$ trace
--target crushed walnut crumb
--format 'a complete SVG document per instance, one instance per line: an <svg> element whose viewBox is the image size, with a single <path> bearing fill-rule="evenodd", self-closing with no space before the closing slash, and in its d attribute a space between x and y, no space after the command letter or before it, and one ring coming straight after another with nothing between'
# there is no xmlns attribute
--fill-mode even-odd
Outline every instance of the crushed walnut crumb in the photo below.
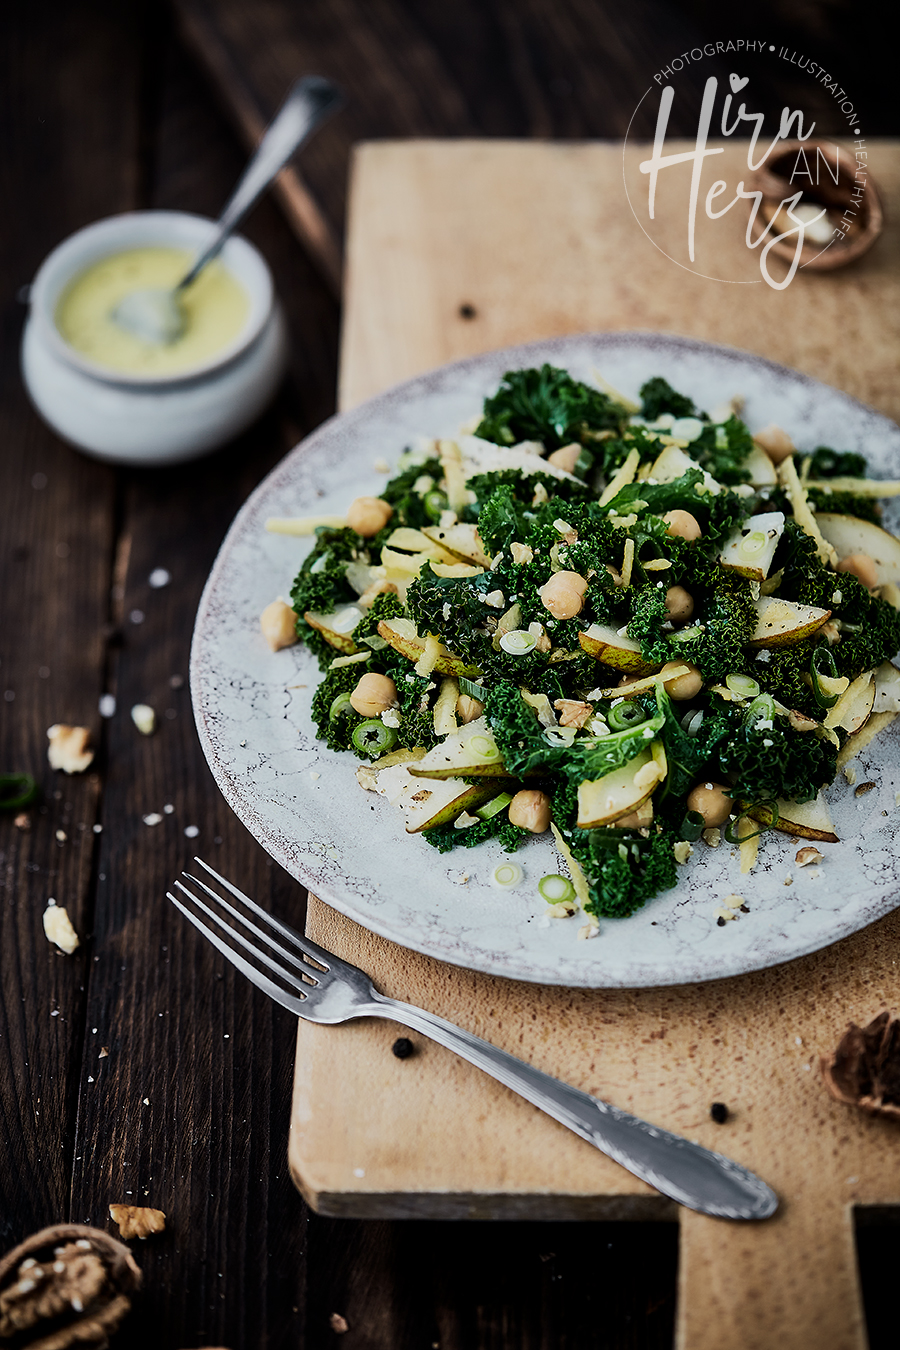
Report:
<svg viewBox="0 0 900 1350"><path fill-rule="evenodd" d="M164 1212L154 1208L112 1203L109 1207L110 1218L119 1226L121 1238L126 1241L136 1238L144 1240L150 1235L164 1231L166 1224L166 1216Z"/></svg>

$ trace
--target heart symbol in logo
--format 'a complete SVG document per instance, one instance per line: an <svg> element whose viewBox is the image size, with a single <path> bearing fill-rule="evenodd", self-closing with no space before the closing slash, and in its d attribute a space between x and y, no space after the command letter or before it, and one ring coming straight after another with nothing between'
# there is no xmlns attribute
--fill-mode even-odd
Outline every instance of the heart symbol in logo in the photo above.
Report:
<svg viewBox="0 0 900 1350"><path fill-rule="evenodd" d="M749 77L739 78L736 74L732 73L729 78L732 92L736 94L747 85Z"/></svg>

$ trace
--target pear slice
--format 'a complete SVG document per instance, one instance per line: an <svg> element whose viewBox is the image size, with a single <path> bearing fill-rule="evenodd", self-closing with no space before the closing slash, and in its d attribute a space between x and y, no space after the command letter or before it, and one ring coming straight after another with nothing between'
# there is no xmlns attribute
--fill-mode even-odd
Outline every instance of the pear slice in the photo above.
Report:
<svg viewBox="0 0 900 1350"><path fill-rule="evenodd" d="M406 619L382 620L378 626L378 632L391 646L414 663L418 662L425 650L425 638L419 636L414 623ZM476 678L480 673L477 667L467 664L462 658L451 653L442 643L433 668L440 674L459 677Z"/></svg>
<svg viewBox="0 0 900 1350"><path fill-rule="evenodd" d="M755 602L758 618L756 628L748 645L757 648L779 648L792 645L810 636L825 624L830 616L831 611L774 597L762 596Z"/></svg>
<svg viewBox="0 0 900 1350"><path fill-rule="evenodd" d="M442 779L458 776L500 777L508 776L500 751L493 734L484 717L480 717L448 736L410 768L415 777Z"/></svg>
<svg viewBox="0 0 900 1350"><path fill-rule="evenodd" d="M900 712L900 670L890 662L884 662L875 670L875 697L872 711L876 714L882 712Z"/></svg>
<svg viewBox="0 0 900 1350"><path fill-rule="evenodd" d="M365 615L363 609L357 605L349 604L327 614L323 614L310 611L305 612L303 617L307 624L318 632L330 646L347 655L356 653L358 649L352 639L352 632Z"/></svg>
<svg viewBox="0 0 900 1350"><path fill-rule="evenodd" d="M719 556L720 565L751 580L761 582L767 579L773 558L784 530L785 520L783 513L776 511L751 516L728 538Z"/></svg>
<svg viewBox="0 0 900 1350"><path fill-rule="evenodd" d="M579 642L584 651L606 665L625 673L643 675L652 673L657 668L643 660L640 645L629 637L620 635L613 628L603 625L593 624L584 632L579 632Z"/></svg>
<svg viewBox="0 0 900 1350"><path fill-rule="evenodd" d="M779 816L776 829L786 834L828 843L836 843L840 841L834 831L830 810L821 792L812 802L798 803L783 799L776 799ZM771 810L764 805L751 809L750 814L758 821L765 823L771 820Z"/></svg>
<svg viewBox="0 0 900 1350"><path fill-rule="evenodd" d="M900 539L872 523L843 514L818 512L815 518L822 535L836 550L839 560L857 553L866 553L876 565L879 585L900 583Z"/></svg>
<svg viewBox="0 0 900 1350"><path fill-rule="evenodd" d="M742 468L749 478L750 484L756 487L775 486L778 480L775 466L770 458L754 440L751 450L743 461Z"/></svg>
<svg viewBox="0 0 900 1350"><path fill-rule="evenodd" d="M398 807L404 813L407 833L416 833L450 823L465 811L471 811L497 795L498 785L496 779L473 785L467 784L460 778L450 778L426 783L411 776L406 763L398 763L383 769L375 774L369 768L369 773L360 779L361 785L386 797L390 804Z"/></svg>
<svg viewBox="0 0 900 1350"><path fill-rule="evenodd" d="M434 543L464 562L472 563L482 568L487 568L491 561L485 550L476 525L472 523L459 522L451 526L424 526L421 533Z"/></svg>
<svg viewBox="0 0 900 1350"><path fill-rule="evenodd" d="M659 769L650 748L642 751L625 765L599 779L582 782L578 789L578 805L577 828L592 829L610 825L638 810L651 795L660 781L658 774L643 771L650 765Z"/></svg>

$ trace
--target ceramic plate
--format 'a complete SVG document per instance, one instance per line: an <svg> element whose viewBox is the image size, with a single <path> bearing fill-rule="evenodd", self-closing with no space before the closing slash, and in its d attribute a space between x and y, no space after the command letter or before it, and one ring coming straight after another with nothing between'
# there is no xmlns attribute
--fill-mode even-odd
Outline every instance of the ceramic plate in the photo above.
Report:
<svg viewBox="0 0 900 1350"><path fill-rule="evenodd" d="M900 427L851 398L804 375L739 351L671 336L635 333L564 337L487 354L429 372L329 421L290 453L245 503L224 541L201 600L192 649L192 696L200 738L217 783L239 818L275 860L322 899L370 929L398 943L461 966L530 981L585 987L635 987L702 981L766 967L823 947L873 921L897 905L900 853L894 844L900 784L900 737L892 726L857 761L857 779L877 786L859 799L842 776L828 794L841 844L826 847L822 866L799 869L793 864L798 842L774 833L765 837L754 874L742 878L732 849L698 846L676 889L663 893L628 920L602 920L596 939L577 941L578 919L548 921L535 887L542 875L560 870L560 859L545 837L532 839L516 854L526 876L518 890L501 893L488 883L493 867L506 854L494 843L441 855L419 837L405 835L399 812L355 783L356 759L329 751L317 742L308 711L318 672L301 645L271 654L259 630L260 611L277 595L285 597L311 541L265 533L266 517L343 512L356 494L377 494L386 479L374 466L382 458L394 468L398 455L419 436L453 436L507 370L550 361L585 379L594 369L631 397L648 377L660 374L706 409L740 393L751 429L776 421L806 450L822 443L865 453L876 476L900 476ZM715 912L726 894L743 894L749 912L719 928Z"/></svg>

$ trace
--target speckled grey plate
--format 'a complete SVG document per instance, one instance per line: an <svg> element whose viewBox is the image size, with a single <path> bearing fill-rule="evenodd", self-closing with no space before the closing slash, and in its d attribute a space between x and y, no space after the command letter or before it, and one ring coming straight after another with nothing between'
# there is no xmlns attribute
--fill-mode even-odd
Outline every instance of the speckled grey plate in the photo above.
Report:
<svg viewBox="0 0 900 1350"><path fill-rule="evenodd" d="M764 837L755 873L744 878L727 844L714 851L701 844L674 888L625 921L603 920L596 940L577 941L578 919L549 922L535 888L542 875L560 870L559 858L545 838L531 840L518 854L526 879L515 892L499 892L488 881L502 851L493 843L441 855L421 839L406 835L397 811L355 782L356 759L331 752L316 742L308 710L318 674L302 646L271 654L259 631L259 613L277 595L289 596L291 581L311 543L264 532L266 517L344 511L354 495L378 492L386 479L373 468L380 457L395 465L399 453L419 435L453 435L509 369L551 361L584 378L595 368L626 395L634 396L648 376L660 374L707 409L740 392L751 429L776 421L805 449L822 443L866 453L876 476L900 476L900 427L845 395L788 369L742 352L667 335L614 333L565 337L487 354L427 373L331 420L289 454L242 507L220 551L200 603L193 642L191 676L194 709L202 746L225 799L271 856L324 900L374 931L409 947L462 966L530 981L585 987L648 986L701 981L763 968L823 947L873 921L899 903L900 855L895 843L900 766L900 739L894 725L860 758L857 776L878 786L858 800L843 778L828 792L840 845L823 846L827 859L819 868L795 868L796 843L776 834ZM743 894L750 912L719 928L714 913L724 895Z"/></svg>

